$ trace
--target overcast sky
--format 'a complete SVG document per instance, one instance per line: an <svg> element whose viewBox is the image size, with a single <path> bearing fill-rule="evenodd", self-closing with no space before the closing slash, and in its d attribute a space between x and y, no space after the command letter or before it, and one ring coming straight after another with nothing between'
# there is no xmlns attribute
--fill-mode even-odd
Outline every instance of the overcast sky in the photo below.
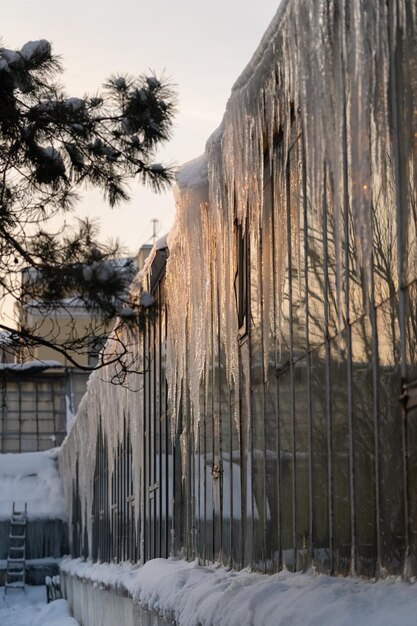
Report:
<svg viewBox="0 0 417 626"><path fill-rule="evenodd" d="M26 41L44 38L52 41L54 52L61 55L65 71L63 82L70 96L82 95L86 92L94 93L108 76L114 73L140 74L151 68L159 75L163 71L177 86L179 104L174 137L160 152L155 160L181 164L201 154L207 139L220 123L232 85L250 59L278 7L279 0L212 0L205 2L197 0L110 0L22 0L2 4L1 42L7 48L20 48ZM104 236L119 237L132 253L152 235L152 218L160 220L160 234L167 232L172 224L175 209L171 192L157 196L135 184L133 201L125 207L110 210L97 192L88 192L77 208L77 214L99 216Z"/></svg>

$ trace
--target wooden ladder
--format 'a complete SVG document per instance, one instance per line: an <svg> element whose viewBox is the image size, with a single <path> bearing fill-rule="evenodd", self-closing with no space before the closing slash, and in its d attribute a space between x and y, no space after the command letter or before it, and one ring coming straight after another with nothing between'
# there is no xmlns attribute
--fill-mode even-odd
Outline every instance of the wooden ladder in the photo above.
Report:
<svg viewBox="0 0 417 626"><path fill-rule="evenodd" d="M26 561L26 534L27 512L27 503L24 504L24 510L20 511L16 510L15 502L13 502L12 514L10 520L9 543L9 548L7 562L5 584L5 593L10 589L25 589Z"/></svg>

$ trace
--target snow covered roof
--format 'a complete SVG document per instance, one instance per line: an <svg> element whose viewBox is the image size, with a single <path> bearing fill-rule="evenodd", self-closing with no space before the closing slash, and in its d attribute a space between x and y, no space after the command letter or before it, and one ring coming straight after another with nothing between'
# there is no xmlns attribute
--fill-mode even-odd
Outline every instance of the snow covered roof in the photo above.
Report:
<svg viewBox="0 0 417 626"><path fill-rule="evenodd" d="M63 365L57 361L53 360L33 360L22 363L7 363L0 362L0 373L5 372L22 373L30 373L42 371L46 369L50 369L63 368Z"/></svg>
<svg viewBox="0 0 417 626"><path fill-rule="evenodd" d="M14 333L11 331L5 330L0 332L0 346L6 346L14 345L16 342Z"/></svg>
<svg viewBox="0 0 417 626"><path fill-rule="evenodd" d="M58 471L58 450L54 449L43 452L38 452L14 454L0 454L0 519L9 519L14 501L19 510L23 509L26 501L28 518L67 519L67 513L62 484Z"/></svg>

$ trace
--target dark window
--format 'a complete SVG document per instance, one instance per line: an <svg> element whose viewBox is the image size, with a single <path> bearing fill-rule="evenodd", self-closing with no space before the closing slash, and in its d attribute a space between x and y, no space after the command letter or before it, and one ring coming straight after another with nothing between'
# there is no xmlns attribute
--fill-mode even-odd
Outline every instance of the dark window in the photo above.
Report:
<svg viewBox="0 0 417 626"><path fill-rule="evenodd" d="M247 220L245 224L236 224L237 267L235 282L235 288L237 304L237 308L239 332L239 337L244 337L248 331L248 243L248 227Z"/></svg>

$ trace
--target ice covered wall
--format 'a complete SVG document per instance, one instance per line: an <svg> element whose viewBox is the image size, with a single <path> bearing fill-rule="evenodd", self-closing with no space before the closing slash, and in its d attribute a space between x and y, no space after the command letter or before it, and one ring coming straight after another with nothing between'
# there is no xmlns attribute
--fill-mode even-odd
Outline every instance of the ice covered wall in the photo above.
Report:
<svg viewBox="0 0 417 626"><path fill-rule="evenodd" d="M74 495L77 484L80 501L83 528L87 528L90 554L92 547L92 514L94 494L94 478L97 459L97 448L99 436L106 442L107 464L111 471L113 467L118 444L122 441L125 427L130 432L132 448L133 493L136 503L140 503L140 480L142 433L142 380L143 363L141 355L141 338L137 336L136 332L126 329L119 334L116 340L109 339L106 350L117 350L129 346L129 365L130 373L123 372L124 383L119 385L118 378L120 372L117 364L96 371L90 376L86 393L81 401L73 427L62 447L60 458L60 470L64 480L65 497L70 508L70 520L73 515ZM111 491L111 477L108 482L109 494L109 501L112 502ZM134 512L139 516L140 509L137 505Z"/></svg>
<svg viewBox="0 0 417 626"><path fill-rule="evenodd" d="M238 337L236 299L236 224L249 229L251 241L251 265L259 277L252 299L261 303L263 352L266 371L271 332L279 345L284 304L285 270L287 255L287 172L289 151L297 138L301 137L309 210L321 224L324 190L329 195L334 227L333 253L339 330L350 316L345 304L349 297L342 272L344 260L344 233L350 228L357 275L364 274L364 309L372 297L373 222L386 218L380 207L391 207L398 238L393 235L394 247L401 251L414 246L410 206L415 203L417 117L415 71L417 31L417 5L406 0L385 2L340 0L331 3L314 0L294 0L282 3L256 54L233 88L221 127L207 143L208 197L204 184L197 184L187 165L179 174L177 194L177 220L170 246L167 276L170 318L168 337L170 360L170 397L178 401L180 384L189 385L194 415L198 417L200 409L199 387L210 359L210 325L203 322L209 310L220 317L220 335L225 348L229 383L238 391ZM402 264L393 268L399 283L415 271L415 254L401 254ZM290 214L293 247L301 264L299 213ZM264 172L272 172L273 182L272 208L265 209ZM186 358L191 350L193 365L186 369ZM397 251L391 250L394 267Z"/></svg>
<svg viewBox="0 0 417 626"><path fill-rule="evenodd" d="M329 246L334 267L335 323L339 330L357 313L351 308L344 264L348 254L344 243L347 230L353 254L352 276L365 276L362 296L365 308L376 295L371 268L375 224L383 224L390 242L390 270L395 274L395 290L416 275L413 222L409 206L415 206L417 116L416 112L417 4L406 0L337 0L330 2L311 0L292 0L282 3L256 54L234 86L221 126L207 143L205 155L186 165L179 173L176 194L177 220L168 240L170 254L166 274L166 298L168 310L168 332L166 350L169 409L175 434L181 399L190 399L191 420L183 438L195 436L216 351L224 351L229 386L239 398L240 365L236 289L238 262L237 232L249 238L250 248L252 317L261 336L264 381L271 349L277 353L277 363L285 339L282 322L288 315L287 281L289 249L291 245L299 276L303 260L300 214L292 210L288 198L289 155L298 141L298 161L305 167L303 197L309 215L320 234L325 195L333 225L333 238ZM127 386L108 385L115 371L94 373L72 431L63 447L61 466L66 478L67 502L72 502L73 479L78 473L83 519L91 540L91 518L98 423L108 443L109 469L113 464L116 447L122 436L125 418L132 434L135 502L140 502L143 422L140 374L132 377L139 392L134 394ZM128 340L141 372L142 336L133 334ZM138 301L146 290L148 266L136 283ZM273 181L269 197L265 191L266 174ZM392 225L385 221L388 214L394 217ZM222 344L217 345L216 327Z"/></svg>

